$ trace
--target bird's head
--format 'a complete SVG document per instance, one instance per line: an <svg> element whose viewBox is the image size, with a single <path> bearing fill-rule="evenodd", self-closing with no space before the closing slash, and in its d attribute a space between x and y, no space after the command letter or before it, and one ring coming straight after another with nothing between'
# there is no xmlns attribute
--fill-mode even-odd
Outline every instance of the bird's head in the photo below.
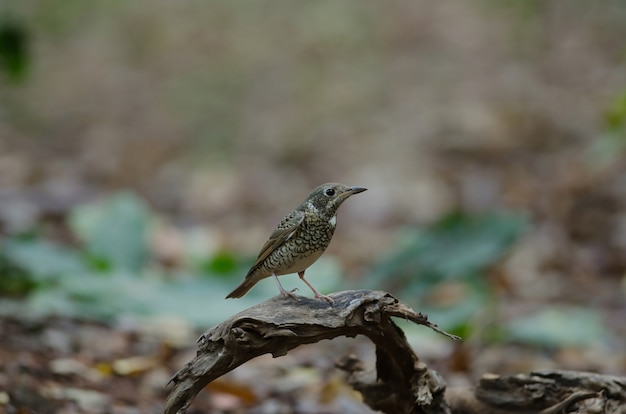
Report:
<svg viewBox="0 0 626 414"><path fill-rule="evenodd" d="M355 194L366 191L366 188L353 186L349 186L339 183L327 183L314 188L302 205L302 207L317 214L330 217L334 216L338 208L346 199Z"/></svg>

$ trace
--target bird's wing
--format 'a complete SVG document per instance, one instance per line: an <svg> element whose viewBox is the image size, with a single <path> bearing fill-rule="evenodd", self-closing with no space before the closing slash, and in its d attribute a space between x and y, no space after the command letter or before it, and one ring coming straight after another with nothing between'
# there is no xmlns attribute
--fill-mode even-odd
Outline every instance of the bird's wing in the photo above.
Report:
<svg viewBox="0 0 626 414"><path fill-rule="evenodd" d="M249 274L253 273L270 254L292 236L297 230L302 223L305 217L305 213L298 210L294 210L285 217L279 224L262 248L254 264L251 268Z"/></svg>

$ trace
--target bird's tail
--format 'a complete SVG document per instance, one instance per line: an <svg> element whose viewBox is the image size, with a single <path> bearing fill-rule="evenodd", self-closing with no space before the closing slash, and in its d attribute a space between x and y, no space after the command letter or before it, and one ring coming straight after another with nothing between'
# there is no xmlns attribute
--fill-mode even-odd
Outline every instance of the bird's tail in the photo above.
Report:
<svg viewBox="0 0 626 414"><path fill-rule="evenodd" d="M233 290L233 291L226 296L226 298L239 298L243 296L257 283L258 279L248 276Z"/></svg>

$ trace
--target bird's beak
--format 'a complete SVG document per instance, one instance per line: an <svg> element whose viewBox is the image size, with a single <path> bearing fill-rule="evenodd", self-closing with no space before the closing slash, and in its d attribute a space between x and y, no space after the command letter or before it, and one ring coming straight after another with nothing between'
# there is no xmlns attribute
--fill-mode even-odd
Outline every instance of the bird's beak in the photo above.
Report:
<svg viewBox="0 0 626 414"><path fill-rule="evenodd" d="M348 197L349 196L363 192L367 190L366 188L362 187L353 186L343 193L342 196Z"/></svg>

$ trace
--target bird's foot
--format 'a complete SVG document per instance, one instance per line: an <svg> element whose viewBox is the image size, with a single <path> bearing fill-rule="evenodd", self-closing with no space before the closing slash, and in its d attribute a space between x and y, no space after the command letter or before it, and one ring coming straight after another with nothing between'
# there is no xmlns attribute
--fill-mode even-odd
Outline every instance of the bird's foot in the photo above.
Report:
<svg viewBox="0 0 626 414"><path fill-rule="evenodd" d="M281 296L285 297L286 296L290 297L293 299L297 300L297 296L294 292L298 290L299 289L295 288L290 291L285 290L279 280L276 274L274 272L273 275L279 287L280 292Z"/></svg>
<svg viewBox="0 0 626 414"><path fill-rule="evenodd" d="M282 297L290 297L293 299L298 299L298 295L297 295L293 292L295 292L299 289L297 288L295 288L290 291L288 291L284 289L281 287L280 292Z"/></svg>
<svg viewBox="0 0 626 414"><path fill-rule="evenodd" d="M318 292L316 292L315 297L315 298L320 299L322 299L328 302L332 306L334 306L334 300L329 296L321 294Z"/></svg>
<svg viewBox="0 0 626 414"><path fill-rule="evenodd" d="M312 291L313 292L316 299L321 299L325 300L330 303L331 307L334 305L334 301L331 297L322 294L316 289L305 279L304 275L304 271L300 271L302 272L298 272L298 274L300 278Z"/></svg>

